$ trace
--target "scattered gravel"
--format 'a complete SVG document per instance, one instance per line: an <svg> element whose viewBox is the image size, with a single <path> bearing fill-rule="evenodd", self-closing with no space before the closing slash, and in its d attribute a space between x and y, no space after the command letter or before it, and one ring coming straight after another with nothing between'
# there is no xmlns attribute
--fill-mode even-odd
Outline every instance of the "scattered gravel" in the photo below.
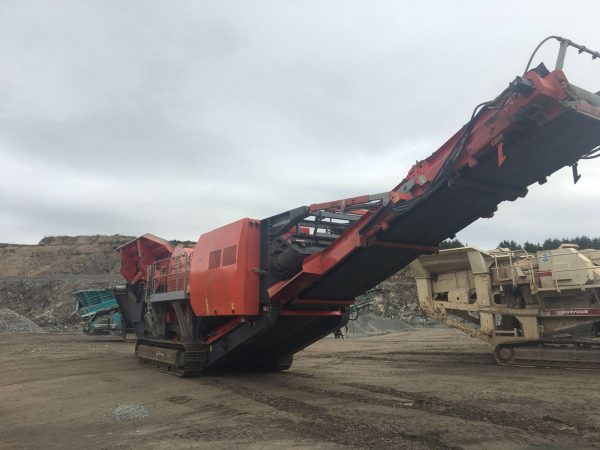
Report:
<svg viewBox="0 0 600 450"><path fill-rule="evenodd" d="M15 333L45 333L43 329L27 318L7 308L0 308L0 334Z"/></svg>
<svg viewBox="0 0 600 450"><path fill-rule="evenodd" d="M349 321L347 325L349 335L356 337L383 334L391 332L396 332L413 329L413 326L401 320L379 317L371 313L363 313L361 313L356 320Z"/></svg>
<svg viewBox="0 0 600 450"><path fill-rule="evenodd" d="M150 415L150 410L146 407L142 405L133 403L121 403L114 409L112 414L114 419L118 422L122 422L135 420L142 419Z"/></svg>

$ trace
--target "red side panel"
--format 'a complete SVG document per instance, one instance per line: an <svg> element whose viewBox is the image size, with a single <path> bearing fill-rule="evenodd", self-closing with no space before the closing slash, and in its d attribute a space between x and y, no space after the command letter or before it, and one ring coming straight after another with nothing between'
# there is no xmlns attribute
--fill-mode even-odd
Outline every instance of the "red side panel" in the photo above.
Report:
<svg viewBox="0 0 600 450"><path fill-rule="evenodd" d="M195 247L192 256L190 279L190 298L193 311L198 316L228 316L259 315L259 274L255 269L260 268L259 259L260 235L259 220L243 219L202 235Z"/></svg>

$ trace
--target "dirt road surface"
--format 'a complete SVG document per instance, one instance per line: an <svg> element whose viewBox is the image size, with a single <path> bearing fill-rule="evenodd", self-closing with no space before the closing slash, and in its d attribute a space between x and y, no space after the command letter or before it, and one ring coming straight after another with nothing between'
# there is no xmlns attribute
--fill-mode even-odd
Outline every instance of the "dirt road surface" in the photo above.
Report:
<svg viewBox="0 0 600 450"><path fill-rule="evenodd" d="M382 336L344 340L325 339L297 355L294 366L286 373L211 373L200 378L182 379L139 366L133 358L133 343L109 342L76 334L0 335L0 449L102 449L249 448L254 449L289 448L516 449L600 448L600 392L596 384L598 372L548 369L509 368L497 366L487 346L452 330L437 327L411 330Z"/></svg>

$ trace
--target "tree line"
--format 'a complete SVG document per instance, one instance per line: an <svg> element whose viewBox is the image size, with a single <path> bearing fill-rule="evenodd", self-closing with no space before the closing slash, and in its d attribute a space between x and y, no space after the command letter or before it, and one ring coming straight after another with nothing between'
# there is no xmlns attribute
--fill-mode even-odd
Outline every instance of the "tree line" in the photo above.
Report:
<svg viewBox="0 0 600 450"><path fill-rule="evenodd" d="M560 239L556 238L549 238L540 243L540 242L535 243L527 241L520 243L513 240L504 240L498 243L497 248L507 248L511 250L524 250L531 253L543 250L550 250L558 248L561 244L566 243L576 244L582 249L593 249L600 250L600 237L596 237L592 238L588 236L579 236L572 238L564 238ZM469 245L457 239L447 239L440 244L440 248L444 249L457 248Z"/></svg>

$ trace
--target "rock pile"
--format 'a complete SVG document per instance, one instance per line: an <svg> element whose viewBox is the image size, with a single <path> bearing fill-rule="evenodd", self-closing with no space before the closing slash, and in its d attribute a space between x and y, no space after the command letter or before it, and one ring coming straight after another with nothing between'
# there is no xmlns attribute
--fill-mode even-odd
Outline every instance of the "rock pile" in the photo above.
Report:
<svg viewBox="0 0 600 450"><path fill-rule="evenodd" d="M414 325L428 325L434 323L420 310L415 280L409 269L405 268L400 271L381 283L376 288L357 299L357 303L364 303L369 302L373 304L363 312L375 314L380 317L399 320Z"/></svg>
<svg viewBox="0 0 600 450"><path fill-rule="evenodd" d="M347 325L349 337L362 337L366 336L397 332L413 329L413 326L406 322L401 320L386 318L378 316L372 313L361 313L356 320L349 321Z"/></svg>
<svg viewBox="0 0 600 450"><path fill-rule="evenodd" d="M7 308L0 308L0 334L15 333L44 333L43 329L27 318Z"/></svg>

